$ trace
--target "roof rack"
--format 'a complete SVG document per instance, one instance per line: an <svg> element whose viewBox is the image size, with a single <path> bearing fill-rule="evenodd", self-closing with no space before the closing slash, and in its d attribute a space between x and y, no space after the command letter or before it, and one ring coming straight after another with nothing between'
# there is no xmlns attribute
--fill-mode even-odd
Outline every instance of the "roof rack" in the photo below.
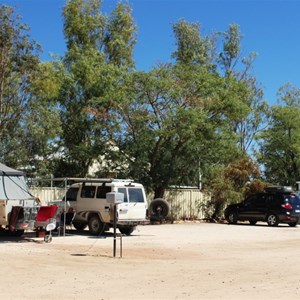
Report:
<svg viewBox="0 0 300 300"><path fill-rule="evenodd" d="M270 187L266 187L265 190L267 192L293 192L293 190L291 186L268 186Z"/></svg>
<svg viewBox="0 0 300 300"><path fill-rule="evenodd" d="M65 181L84 182L111 182L115 181L120 182L132 182L135 180L129 179L124 179L106 178L83 178L71 177L68 177L64 178L46 178L42 179L42 178L31 179L28 181Z"/></svg>

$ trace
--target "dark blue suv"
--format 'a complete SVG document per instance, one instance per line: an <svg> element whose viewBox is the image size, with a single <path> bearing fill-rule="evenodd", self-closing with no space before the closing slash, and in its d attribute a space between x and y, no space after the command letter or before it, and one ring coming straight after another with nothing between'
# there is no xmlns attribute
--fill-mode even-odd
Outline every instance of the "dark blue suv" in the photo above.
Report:
<svg viewBox="0 0 300 300"><path fill-rule="evenodd" d="M268 226L276 226L280 223L286 223L293 227L297 225L300 220L300 198L292 191L291 187L274 186L266 188L264 192L251 195L242 202L237 204L228 205L224 212L225 218L229 224L235 224L239 221L249 221L251 225L255 225L259 221L267 222Z"/></svg>

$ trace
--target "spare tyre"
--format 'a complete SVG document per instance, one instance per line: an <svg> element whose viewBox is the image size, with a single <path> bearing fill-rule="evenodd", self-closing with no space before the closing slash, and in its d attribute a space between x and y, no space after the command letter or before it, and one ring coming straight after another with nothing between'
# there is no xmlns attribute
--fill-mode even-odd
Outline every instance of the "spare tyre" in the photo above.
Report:
<svg viewBox="0 0 300 300"><path fill-rule="evenodd" d="M169 213L170 209L170 207L167 201L161 198L157 198L153 200L152 200L149 207L150 214L150 218L156 218L160 220L163 219L165 219Z"/></svg>

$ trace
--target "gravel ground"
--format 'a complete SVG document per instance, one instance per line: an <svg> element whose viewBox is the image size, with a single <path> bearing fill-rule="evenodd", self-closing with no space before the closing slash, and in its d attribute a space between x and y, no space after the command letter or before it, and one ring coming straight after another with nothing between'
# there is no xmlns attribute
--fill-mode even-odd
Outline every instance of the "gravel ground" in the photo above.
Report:
<svg viewBox="0 0 300 300"><path fill-rule="evenodd" d="M27 233L21 238L0 237L1 299L127 299L284 299L300 299L300 281L298 261L300 244L300 226L294 228L284 225L273 228L263 223L252 226L246 224L236 225L201 223L182 223L178 224L169 224L140 226L131 236L116 239L116 258L113 250L114 240L112 232L108 232L104 237L90 237L87 232L77 235L75 231L68 231L65 237L53 235L52 243L45 243L43 238L36 238L33 233Z"/></svg>

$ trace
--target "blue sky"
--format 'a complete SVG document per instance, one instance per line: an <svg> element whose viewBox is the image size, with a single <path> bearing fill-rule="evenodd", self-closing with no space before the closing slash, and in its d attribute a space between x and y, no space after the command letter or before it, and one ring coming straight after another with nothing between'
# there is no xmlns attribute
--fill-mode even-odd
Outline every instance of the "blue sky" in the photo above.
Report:
<svg viewBox="0 0 300 300"><path fill-rule="evenodd" d="M238 24L244 37L242 41L243 56L247 56L251 52L259 53L254 64L253 73L264 89L266 100L271 104L275 104L277 99L276 94L279 87L289 81L300 89L300 78L299 74L300 66L300 0L128 0L133 9L133 15L138 28L137 42L134 55L137 69L147 71L160 62L167 62L171 60L171 54L175 49L175 41L172 30L172 25L182 18L190 22L199 22L201 26L201 34L205 35L219 31L225 31L229 25L234 23ZM65 43L63 35L63 20L61 15L65 0L0 0L0 4L12 5L22 17L22 22L28 24L31 28L31 37L42 45L44 51L41 60L49 60L49 53L61 55L65 52ZM107 14L115 7L117 0L103 0L102 13Z"/></svg>

